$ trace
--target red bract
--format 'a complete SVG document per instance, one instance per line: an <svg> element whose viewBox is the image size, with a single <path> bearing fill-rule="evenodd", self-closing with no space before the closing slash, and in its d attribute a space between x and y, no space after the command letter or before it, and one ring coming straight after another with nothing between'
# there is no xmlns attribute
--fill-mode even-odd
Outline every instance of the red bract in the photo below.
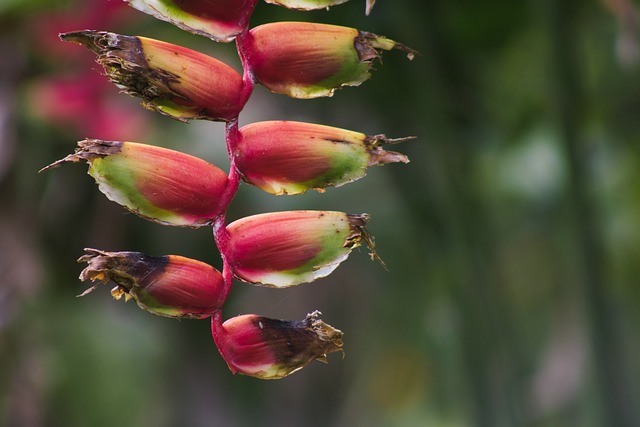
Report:
<svg viewBox="0 0 640 427"><path fill-rule="evenodd" d="M181 46L142 37L123 36L115 33L92 31L78 31L59 35L62 40L81 44L98 55L97 62L102 65L109 79L130 95L142 98L145 107L183 121L194 119L223 120L232 120L238 115L246 100L242 99L242 78L237 72L227 65L214 58Z"/></svg>
<svg viewBox="0 0 640 427"><path fill-rule="evenodd" d="M271 194L300 194L312 188L322 192L326 187L343 185L365 176L367 167L399 162L406 163L410 160L404 155L396 152L382 150L383 144L400 142L406 139L389 139L382 135L368 136L364 134L334 127L299 122L283 121L270 121L250 124L241 128L239 142L234 154L238 170L245 181Z"/></svg>
<svg viewBox="0 0 640 427"><path fill-rule="evenodd" d="M290 321L273 319L251 314L231 318L221 325L215 316L212 320L212 331L222 355L232 372L264 379L280 379L300 369L316 359L326 363L326 355L333 352L341 351L343 333L320 320L318 311L310 314L302 321Z"/></svg>
<svg viewBox="0 0 640 427"><path fill-rule="evenodd" d="M232 41L235 37L246 31L251 16L258 0L124 0L134 8L161 20L169 22L184 30L222 42ZM292 9L305 10L321 9L344 3L349 0L264 0L268 3L275 4ZM366 14L368 15L376 0L367 0Z"/></svg>
<svg viewBox="0 0 640 427"><path fill-rule="evenodd" d="M225 203L224 196L228 182L226 174L215 166L195 157L176 151L158 147L130 142L91 140L79 141L76 152L44 168L44 170L58 166L63 163L86 161L89 165L89 173L96 181L100 189L108 198L140 216L153 221L169 225L197 227L211 224L214 218L222 212Z"/></svg>
<svg viewBox="0 0 640 427"><path fill-rule="evenodd" d="M286 287L313 281L330 274L348 256L352 249L359 246L364 242L368 244L375 256L373 241L365 226L369 219L368 214L350 215L342 212L320 211L286 211L250 216L231 223L227 228L229 236L225 253L231 269L238 278L251 283L276 287Z"/></svg>
<svg viewBox="0 0 640 427"><path fill-rule="evenodd" d="M297 98L312 98L332 95L335 90L343 86L357 86L368 79L373 61L380 57L380 51L396 49L405 51L410 59L414 58L415 51L390 39L348 27L304 22L280 22L261 25L251 30L243 41L242 49L246 57L247 65L258 82L274 92Z"/></svg>
<svg viewBox="0 0 640 427"><path fill-rule="evenodd" d="M81 272L80 279L100 282L94 285L81 294L81 297L91 292L101 283L111 281L117 285L112 291L112 295L118 300L124 296L125 300L134 299L140 307L146 311L162 316L180 318L207 318L223 306L223 277L216 269L202 262L174 255L154 257L135 252L108 252L91 249L84 249L88 253L79 259L80 262L85 262L89 265Z"/></svg>
<svg viewBox="0 0 640 427"><path fill-rule="evenodd" d="M247 28L250 17L258 0L126 0L131 6L158 19L169 22L184 30L222 42L227 42L232 40Z"/></svg>
<svg viewBox="0 0 640 427"><path fill-rule="evenodd" d="M301 321L278 320L251 314L233 317L225 322L221 310L231 290L234 277L253 284L274 287L289 287L328 276L353 250L364 243L371 249L371 257L381 262L375 251L373 238L366 229L369 214L303 210L265 213L241 218L227 225L226 212L242 180L273 194L298 194L309 190L343 185L364 176L369 166L409 162L404 154L383 150L382 145L403 141L323 125L285 121L258 122L239 128L239 115L257 81L274 92L300 98L331 96L336 89L346 85L355 86L368 79L371 66L383 50L403 50L411 60L416 52L390 39L347 27L301 22L271 23L248 30L248 21L258 0L127 0L134 7L186 30L221 41L235 40L244 71L242 75L216 59L187 48L152 39L87 30L61 34L63 40L81 43L95 53L108 78L126 93L142 98L144 106L183 121L203 119L224 121L230 165L228 176L216 167L191 156L162 148L128 142L88 139L80 142L76 152L44 169L68 162L88 161L90 174L108 197L144 218L167 225L211 226L222 260L222 273L208 265L179 256L151 257L135 252L107 252L91 249L79 260L89 263L80 276L82 280L115 282L114 298L134 299L143 310L164 316L186 318L211 317L212 333L217 348L232 372L264 379L279 379L299 370L314 360L325 361L327 354L342 350L342 332L324 323L315 311ZM347 0L265 0L285 7L306 10L337 5ZM367 14L375 0L367 0Z"/></svg>

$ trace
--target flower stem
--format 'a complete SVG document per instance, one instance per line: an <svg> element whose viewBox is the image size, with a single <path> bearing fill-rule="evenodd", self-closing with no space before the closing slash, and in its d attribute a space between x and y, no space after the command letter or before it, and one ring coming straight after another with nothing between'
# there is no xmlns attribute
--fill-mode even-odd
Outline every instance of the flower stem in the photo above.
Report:
<svg viewBox="0 0 640 427"><path fill-rule="evenodd" d="M227 186L222 197L221 205L223 209L219 215L214 219L213 226L213 233L216 244L221 254L223 265L222 273L224 282L222 296L222 301L226 301L232 287L233 277L233 273L227 260L227 251L229 239L229 234L225 224L226 222L226 212L229 205L235 196L239 187L240 177L235 162L234 150L238 143L239 134L238 127L238 118L226 123L225 132L225 139L230 161L230 167Z"/></svg>
<svg viewBox="0 0 640 427"><path fill-rule="evenodd" d="M211 318L211 326L212 336L215 344L220 354L225 362L228 360L224 353L226 348L224 340L225 334L223 327L223 323L222 310L220 309L215 311ZM234 375L237 372L232 367L227 364Z"/></svg>
<svg viewBox="0 0 640 427"><path fill-rule="evenodd" d="M243 32L237 35L236 40L236 48L242 64L243 69L242 86L240 96L242 101L241 105L245 105L252 93L255 85L255 80L246 52L246 46L251 44L251 40L252 36L247 27Z"/></svg>

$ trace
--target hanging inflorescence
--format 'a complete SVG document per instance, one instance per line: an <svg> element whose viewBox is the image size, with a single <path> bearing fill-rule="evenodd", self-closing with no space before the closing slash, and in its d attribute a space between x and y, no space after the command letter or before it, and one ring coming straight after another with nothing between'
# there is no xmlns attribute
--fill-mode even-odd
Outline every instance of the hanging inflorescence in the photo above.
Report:
<svg viewBox="0 0 640 427"><path fill-rule="evenodd" d="M407 139L394 139L310 123L283 121L258 122L239 128L237 119L257 82L273 92L299 98L330 96L341 86L356 86L369 78L371 66L383 50L401 49L411 59L416 52L387 38L341 26L299 22L272 23L249 29L249 19L258 0L127 0L132 7L191 32L222 42L235 41L243 68L242 75L221 61L193 50L158 40L90 30L61 34L61 40L79 43L95 53L108 78L126 93L143 99L142 106L181 121L201 119L225 122L226 145L230 160L229 174L203 160L176 151L140 143L91 139L80 141L74 153L50 165L45 170L67 162L85 161L100 190L110 199L143 218L166 225L193 227L211 226L222 260L222 272L205 263L175 255L155 257L136 252L108 252L89 248L79 260L88 264L79 277L94 284L81 295L85 295L105 281L117 284L111 292L115 299L134 299L141 308L154 314L176 318L211 318L213 339L231 371L264 379L281 378L342 348L342 332L324 323L316 310L301 321L284 321L253 315L237 316L223 322L221 312L235 278L258 285L280 288L306 283L328 275L357 247L365 243L377 261L373 238L365 228L369 215L327 211L287 211L248 216L227 225L225 213L242 180L274 195L296 194L346 184L364 176L369 166L409 161L405 155L383 149L383 145ZM348 0L265 0L288 8L306 10L330 7ZM367 15L375 1L367 0Z"/></svg>

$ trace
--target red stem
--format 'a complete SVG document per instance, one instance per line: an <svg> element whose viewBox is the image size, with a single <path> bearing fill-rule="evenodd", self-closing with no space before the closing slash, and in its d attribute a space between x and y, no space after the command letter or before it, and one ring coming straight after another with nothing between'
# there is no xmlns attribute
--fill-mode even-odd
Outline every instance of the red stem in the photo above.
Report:
<svg viewBox="0 0 640 427"><path fill-rule="evenodd" d="M242 64L243 70L243 84L241 96L244 105L253 91L255 84L255 79L249 62L247 58L248 56L248 52L247 47L251 45L253 37L248 28L236 37L236 48Z"/></svg>
<svg viewBox="0 0 640 427"><path fill-rule="evenodd" d="M216 310L211 319L211 329L214 342L220 354L226 363L227 359L224 352L226 348L225 343L225 332L223 328L223 324L222 313L221 309ZM228 362L227 364L231 372L235 374L238 371L232 367Z"/></svg>
<svg viewBox="0 0 640 427"><path fill-rule="evenodd" d="M225 130L225 138L226 146L230 162L230 167L227 186L224 193L221 197L220 203L221 209L221 216L224 216L239 187L240 176L236 167L235 154L236 149L240 135L238 127L238 119L236 118L226 123Z"/></svg>
<svg viewBox="0 0 640 427"><path fill-rule="evenodd" d="M214 341L219 348L222 347L220 341L224 332L222 326L223 321L222 320L222 312L220 309L215 311L211 318L211 325L212 333Z"/></svg>
<svg viewBox="0 0 640 427"><path fill-rule="evenodd" d="M229 234L225 224L226 222L226 212L228 207L238 190L240 181L240 176L235 164L235 157L234 152L237 145L239 136L237 118L226 124L225 130L227 150L229 154L230 162L230 168L227 186L221 200L221 205L223 208L223 212L214 219L213 228L214 239L222 257L223 265L223 271L222 271L224 283L222 301L225 302L231 290L233 279L233 273L226 256L228 250L229 238Z"/></svg>
<svg viewBox="0 0 640 427"><path fill-rule="evenodd" d="M233 282L233 272L228 261L229 235L226 225L226 212L239 187L240 175L237 169L235 159L240 136L238 124L238 116L225 124L225 142L230 161L230 167L227 188L222 196L221 203L222 209L220 214L214 219L213 228L214 239L221 255L223 264L222 274L224 283L222 294L223 305L231 290ZM241 105L245 105L252 93L255 85L255 80L245 54L245 46L251 35L248 28L236 37L236 45L243 67L243 84L240 96ZM212 336L220 354L226 360L224 353L224 335L222 309L215 311L211 319ZM234 373L234 369L229 367Z"/></svg>

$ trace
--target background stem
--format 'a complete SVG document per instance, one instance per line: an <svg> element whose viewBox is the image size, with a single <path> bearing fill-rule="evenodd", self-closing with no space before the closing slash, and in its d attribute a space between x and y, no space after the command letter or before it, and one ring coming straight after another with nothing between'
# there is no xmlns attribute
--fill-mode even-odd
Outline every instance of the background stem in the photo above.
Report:
<svg viewBox="0 0 640 427"><path fill-rule="evenodd" d="M594 367L605 414L604 425L625 427L638 426L640 422L629 400L629 386L625 377L625 367L611 302L604 266L606 258L601 237L601 232L589 194L589 189L591 182L589 170L585 162L584 143L581 133L583 127L585 99L581 85L583 77L580 71L578 53L580 45L576 37L576 23L580 10L576 1L559 1L552 0L548 2L551 30L553 38L552 49L556 85L554 89L558 108L560 130L564 145L564 153L569 175L569 187L568 191L573 237L573 246L581 273L580 282L590 328Z"/></svg>

